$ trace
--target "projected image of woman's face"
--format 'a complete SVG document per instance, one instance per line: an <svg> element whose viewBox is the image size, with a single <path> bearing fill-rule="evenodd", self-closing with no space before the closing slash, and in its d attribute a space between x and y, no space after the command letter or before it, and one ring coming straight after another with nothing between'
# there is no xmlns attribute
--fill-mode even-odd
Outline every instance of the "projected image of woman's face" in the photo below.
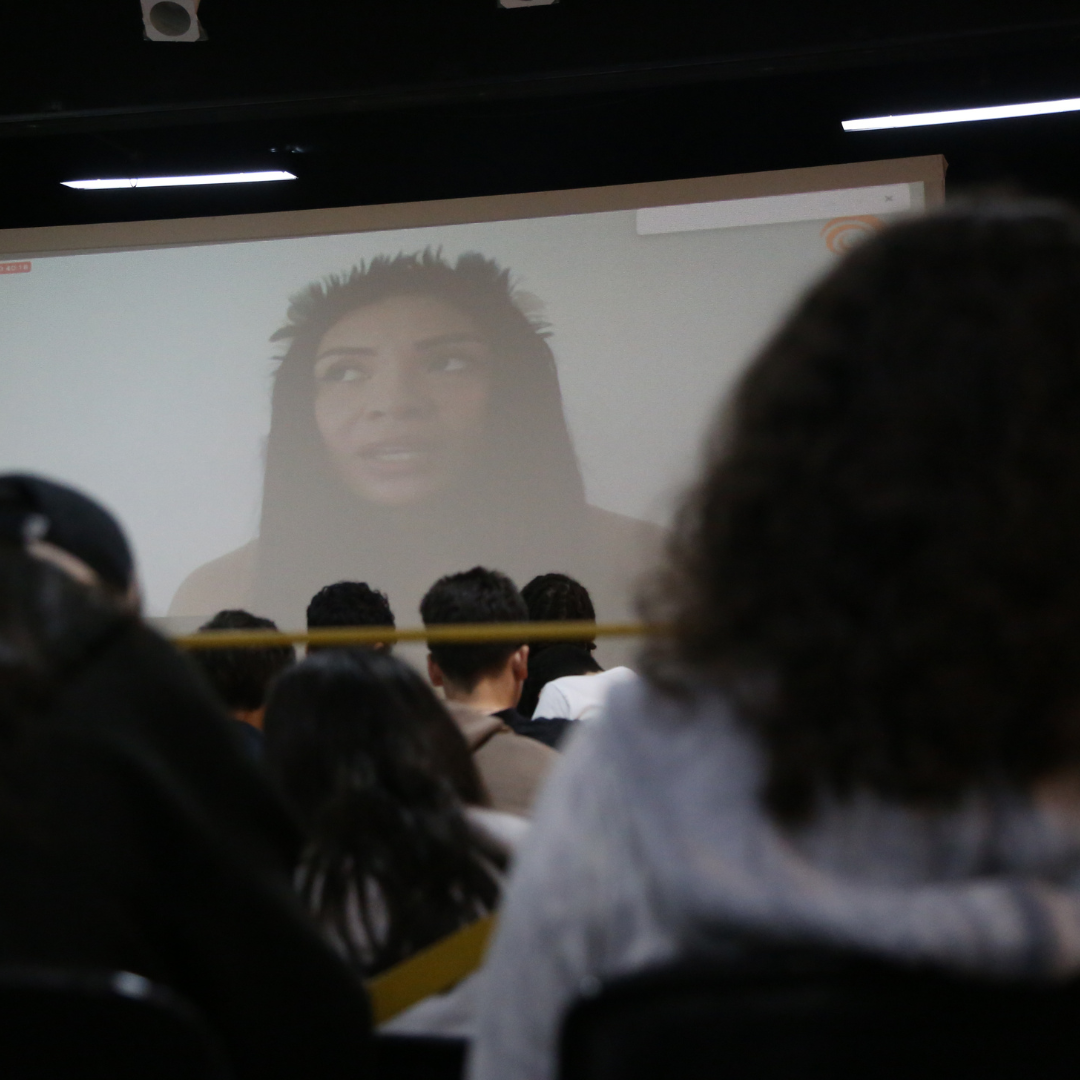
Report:
<svg viewBox="0 0 1080 1080"><path fill-rule="evenodd" d="M316 384L315 418L332 463L345 484L359 497L387 506L403 506L425 498L450 485L472 462L484 433L484 423L491 387L492 349L480 326L460 309L434 296L393 296L350 313L336 323L320 340L313 369Z"/></svg>

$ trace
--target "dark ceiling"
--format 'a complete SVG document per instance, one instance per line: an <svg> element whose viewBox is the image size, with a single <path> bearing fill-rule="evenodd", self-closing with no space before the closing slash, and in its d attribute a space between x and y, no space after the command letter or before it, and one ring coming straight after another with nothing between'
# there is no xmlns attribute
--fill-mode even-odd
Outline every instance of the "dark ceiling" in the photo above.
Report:
<svg viewBox="0 0 1080 1080"><path fill-rule="evenodd" d="M391 0L293 4L272 0L204 0L199 13L209 38L195 45L144 41L138 0L5 4L0 47L0 227L292 209L629 182L943 152L950 161L950 188L1004 184L1080 200L1080 114L853 135L840 131L843 117L1080 95L1080 13L1074 3L1050 0L886 4L764 1L726 5L706 0L565 0L550 6L503 11L493 0ZM234 188L77 192L60 187L61 179L242 169L287 168L300 178L294 183Z"/></svg>

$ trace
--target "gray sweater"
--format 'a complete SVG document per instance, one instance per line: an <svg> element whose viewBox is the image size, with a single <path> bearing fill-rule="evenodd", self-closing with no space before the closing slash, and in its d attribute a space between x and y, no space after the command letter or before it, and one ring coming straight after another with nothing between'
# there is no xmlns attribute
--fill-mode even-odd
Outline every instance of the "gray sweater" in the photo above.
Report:
<svg viewBox="0 0 1080 1080"><path fill-rule="evenodd" d="M761 752L718 694L704 692L689 702L677 703L641 681L615 690L601 719L577 732L540 798L533 827L516 864L481 988L478 1031L470 1064L470 1080L546 1080L555 1075L555 1050L561 1018L570 1001L602 979L686 954L722 953L750 934L858 948L903 961L927 961L970 972L1019 977L1055 977L1080 971L1080 792L1060 788L1057 796L1034 800L1003 792L974 796L950 813L918 812L864 797L842 806L828 806L810 827L793 833L780 830L762 812L758 799L762 770Z"/></svg>

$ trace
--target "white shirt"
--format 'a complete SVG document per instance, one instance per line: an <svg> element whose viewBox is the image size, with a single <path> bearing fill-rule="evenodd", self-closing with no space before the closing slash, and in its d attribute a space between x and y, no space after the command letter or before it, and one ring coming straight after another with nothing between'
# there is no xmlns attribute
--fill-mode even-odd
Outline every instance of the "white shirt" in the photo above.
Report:
<svg viewBox="0 0 1080 1080"><path fill-rule="evenodd" d="M543 687L533 714L536 719L564 718L571 720L592 720L598 716L611 689L617 685L635 680L637 676L633 670L623 665L599 673L576 676L567 676L550 681Z"/></svg>

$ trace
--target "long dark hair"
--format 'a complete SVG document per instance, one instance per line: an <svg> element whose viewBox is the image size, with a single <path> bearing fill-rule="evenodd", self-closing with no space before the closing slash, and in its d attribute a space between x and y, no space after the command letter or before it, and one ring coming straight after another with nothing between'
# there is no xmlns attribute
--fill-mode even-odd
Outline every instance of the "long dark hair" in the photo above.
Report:
<svg viewBox="0 0 1080 1080"><path fill-rule="evenodd" d="M318 653L280 676L271 695L264 724L266 762L308 826L309 844L302 875L303 894L317 917L366 975L389 967L495 906L498 890L492 855L468 828L461 804L485 798L462 736L424 681L402 661L373 651L334 650ZM366 940L358 943L349 928L351 917L358 917ZM449 757L455 735L463 757Z"/></svg>
<svg viewBox="0 0 1080 1080"><path fill-rule="evenodd" d="M861 788L910 805L947 806L975 787L1004 783L1026 788L1051 771L1080 762L1080 218L1053 203L966 205L891 228L850 255L806 297L750 369L712 437L703 474L681 511L666 565L644 603L650 616L673 620L676 635L651 647L647 664L654 678L677 689L704 681L725 686L764 745L768 767L763 799L776 819L806 821L823 792L846 798Z"/></svg>
<svg viewBox="0 0 1080 1080"><path fill-rule="evenodd" d="M417 253L382 256L310 286L291 301L288 324L273 336L289 343L275 376L263 498L255 604L282 617L302 610L312 594L329 580L360 577L395 594L384 567L398 567L418 600L425 586L438 575L483 560L519 573L514 563L537 549L556 562L579 551L584 487L564 417L556 368L543 324L533 323L516 304L509 272L478 253L464 254L452 265L431 249ZM486 442L469 485L410 508L387 508L365 503L345 488L333 471L315 422L313 366L317 345L326 332L349 313L394 296L431 296L445 301L473 318L489 339L495 359Z"/></svg>

